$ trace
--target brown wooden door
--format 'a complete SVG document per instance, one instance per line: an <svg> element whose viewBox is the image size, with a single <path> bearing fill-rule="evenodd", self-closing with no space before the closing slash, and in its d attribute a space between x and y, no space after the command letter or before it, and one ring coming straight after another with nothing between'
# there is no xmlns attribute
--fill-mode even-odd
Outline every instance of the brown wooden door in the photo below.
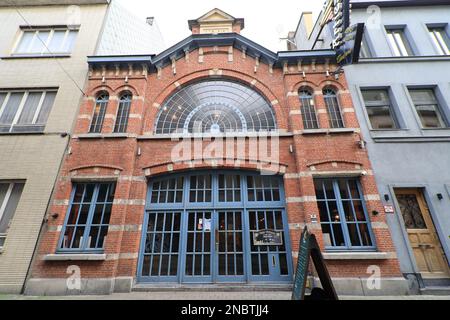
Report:
<svg viewBox="0 0 450 320"><path fill-rule="evenodd" d="M416 189L400 189L395 191L396 195L401 211L411 246L413 250L417 265L423 278L446 278L450 277L450 272L446 258L435 229L429 210L422 192Z"/></svg>

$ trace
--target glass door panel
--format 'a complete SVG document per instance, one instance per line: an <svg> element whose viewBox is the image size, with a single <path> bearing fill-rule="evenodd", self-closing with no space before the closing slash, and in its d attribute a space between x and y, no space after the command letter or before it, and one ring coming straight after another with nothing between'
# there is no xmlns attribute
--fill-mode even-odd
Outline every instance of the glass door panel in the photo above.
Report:
<svg viewBox="0 0 450 320"><path fill-rule="evenodd" d="M244 246L242 211L218 211L217 216L216 247L216 259L218 267L217 278L217 282L228 282L245 281Z"/></svg>
<svg viewBox="0 0 450 320"><path fill-rule="evenodd" d="M177 277L178 273L180 242L181 222L182 212L159 212L157 213L148 213L147 220L145 238L145 244L140 275L142 277L156 277L158 281L169 280Z"/></svg>
<svg viewBox="0 0 450 320"><path fill-rule="evenodd" d="M184 279L188 282L194 281L192 282L212 281L212 258L213 250L212 246L213 240L212 236L213 224L211 211L196 211L187 213L187 230Z"/></svg>

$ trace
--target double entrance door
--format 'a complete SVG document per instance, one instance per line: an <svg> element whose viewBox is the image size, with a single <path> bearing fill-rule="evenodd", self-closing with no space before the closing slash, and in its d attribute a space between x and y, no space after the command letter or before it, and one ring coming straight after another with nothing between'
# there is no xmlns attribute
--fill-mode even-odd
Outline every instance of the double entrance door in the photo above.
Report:
<svg viewBox="0 0 450 320"><path fill-rule="evenodd" d="M277 208L276 203L281 202L281 182L278 177L262 177L251 175L221 173L189 176L184 176L177 183L183 184L181 199L186 200L183 210L152 210L146 212L140 256L138 280L142 282L211 283L280 282L291 282L292 267L286 217L284 207ZM210 187L211 198L208 191L200 196L202 201L211 199L211 206L203 204L206 208L189 209L190 200L198 200L197 190L208 190ZM155 181L150 192L152 197L157 189L158 196L150 200L154 202L159 201L161 183ZM255 182L257 186L270 191L258 201L258 191L252 186ZM172 184L174 193L173 200L177 198L177 186ZM226 206L226 198L231 208L219 208ZM252 203L256 208L252 209L246 206ZM234 195L229 195L226 189L231 190ZM255 192L254 196L248 196L248 192ZM258 238L262 234L266 235L264 239ZM199 188L198 179L203 180ZM267 209L268 205L274 208ZM169 187L171 182L167 181Z"/></svg>

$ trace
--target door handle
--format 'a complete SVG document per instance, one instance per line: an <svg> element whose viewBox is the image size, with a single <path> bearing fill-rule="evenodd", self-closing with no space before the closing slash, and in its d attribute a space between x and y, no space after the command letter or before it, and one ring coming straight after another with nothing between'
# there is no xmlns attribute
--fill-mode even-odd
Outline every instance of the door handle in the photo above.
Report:
<svg viewBox="0 0 450 320"><path fill-rule="evenodd" d="M276 259L274 255L273 254L272 259L273 267L276 267Z"/></svg>

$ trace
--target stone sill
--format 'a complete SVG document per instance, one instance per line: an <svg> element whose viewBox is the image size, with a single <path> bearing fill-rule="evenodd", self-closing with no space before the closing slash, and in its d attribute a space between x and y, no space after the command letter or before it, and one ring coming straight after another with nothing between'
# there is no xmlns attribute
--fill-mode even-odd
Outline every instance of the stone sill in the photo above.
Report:
<svg viewBox="0 0 450 320"><path fill-rule="evenodd" d="M325 260L385 260L389 259L389 255L388 253L380 252L339 252L333 253L327 252L329 253L323 253L323 256Z"/></svg>
<svg viewBox="0 0 450 320"><path fill-rule="evenodd" d="M64 58L71 58L71 54L51 54L39 55L35 55L29 54L31 55L16 55L6 56L0 57L0 59L5 60L25 59L45 59Z"/></svg>
<svg viewBox="0 0 450 320"><path fill-rule="evenodd" d="M44 261L105 261L106 259L106 254L50 254L44 256Z"/></svg>
<svg viewBox="0 0 450 320"><path fill-rule="evenodd" d="M74 135L73 138L76 139L119 139L133 138L137 137L130 134L124 133L112 133L110 134L84 134Z"/></svg>
<svg viewBox="0 0 450 320"><path fill-rule="evenodd" d="M357 132L356 129L352 128L344 128L340 129L310 129L301 131L301 134L305 135L324 134L338 134L349 133L353 133Z"/></svg>

